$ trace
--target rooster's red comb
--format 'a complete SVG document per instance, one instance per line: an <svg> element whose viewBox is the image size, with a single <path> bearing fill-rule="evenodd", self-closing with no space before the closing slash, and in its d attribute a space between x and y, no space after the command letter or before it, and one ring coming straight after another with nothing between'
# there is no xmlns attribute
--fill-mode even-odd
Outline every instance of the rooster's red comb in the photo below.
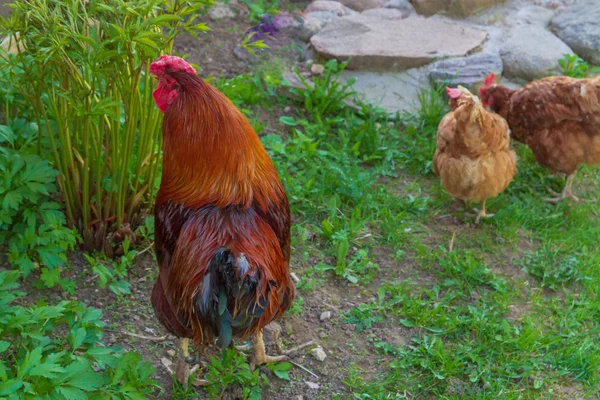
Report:
<svg viewBox="0 0 600 400"><path fill-rule="evenodd" d="M495 75L494 73L489 73L485 78L483 84L485 86L490 86L494 83Z"/></svg>
<svg viewBox="0 0 600 400"><path fill-rule="evenodd" d="M151 63L150 68L150 73L156 76L163 76L167 69L172 72L179 71L184 71L191 74L197 74L194 68L184 60L182 58L175 56L163 55L156 62Z"/></svg>
<svg viewBox="0 0 600 400"><path fill-rule="evenodd" d="M459 98L462 94L461 90L456 88L454 88L446 87L446 91L448 95L451 99L455 99Z"/></svg>

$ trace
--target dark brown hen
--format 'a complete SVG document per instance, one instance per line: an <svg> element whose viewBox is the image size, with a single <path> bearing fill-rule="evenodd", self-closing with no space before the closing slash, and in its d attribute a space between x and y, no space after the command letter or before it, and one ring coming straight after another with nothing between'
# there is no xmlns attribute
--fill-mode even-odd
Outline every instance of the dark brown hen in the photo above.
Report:
<svg viewBox="0 0 600 400"><path fill-rule="evenodd" d="M510 126L513 138L528 145L534 154L539 165L547 168L556 173L565 173L568 177L563 192L545 201L556 203L566 198L578 200L571 190L577 167L581 164L600 164L600 78L592 79L578 79L562 76L544 78L530 83L518 90L511 90L499 85L493 84L494 74L489 74L479 92L484 104L505 118Z"/></svg>

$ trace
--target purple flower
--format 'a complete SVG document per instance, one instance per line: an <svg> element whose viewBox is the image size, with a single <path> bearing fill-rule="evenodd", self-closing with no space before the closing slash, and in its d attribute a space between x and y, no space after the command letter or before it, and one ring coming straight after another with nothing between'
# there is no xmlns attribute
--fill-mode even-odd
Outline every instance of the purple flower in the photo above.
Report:
<svg viewBox="0 0 600 400"><path fill-rule="evenodd" d="M245 36L255 33L254 34L249 41L251 43L260 40L265 40L274 38L279 30L276 24L276 18L266 13L262 18L260 23L247 31Z"/></svg>

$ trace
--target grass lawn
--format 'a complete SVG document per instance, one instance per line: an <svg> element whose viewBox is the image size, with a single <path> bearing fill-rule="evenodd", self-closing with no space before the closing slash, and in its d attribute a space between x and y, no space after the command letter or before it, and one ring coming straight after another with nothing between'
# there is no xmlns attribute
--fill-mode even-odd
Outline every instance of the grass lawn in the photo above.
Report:
<svg viewBox="0 0 600 400"><path fill-rule="evenodd" d="M507 190L486 204L495 217L474 225L471 209L448 196L431 170L437 125L448 109L439 90L423 91L416 113L392 116L357 99L349 87L335 82L342 66L329 62L323 75L314 77L315 90L292 89L295 100L283 96L282 62L237 62L234 75L223 73L211 81L247 115L274 161L287 191L293 213L291 270L298 277L296 302L279 325L285 349L312 340L322 346L328 358L319 362L308 348L295 354L291 361L251 370L246 357L233 349L203 352L201 374L211 384L200 391L175 384L166 367L174 359L175 338L168 336L153 314L149 294L158 271L153 253L152 216L135 233L139 239L134 248L123 246L124 255L115 259L74 250L75 236L65 227L54 172L42 157L24 158L19 152L34 142L36 128L16 119L0 130L14 134L16 139L2 139L3 162L19 171L26 164L22 159L35 160L42 184L28 187L39 196L27 204L22 196L1 202L17 221L25 204L30 215L44 214L43 228L24 235L11 234L13 242L25 246L23 252L11 244L9 256L0 255L0 269L25 269L36 278L23 281L24 296L14 297L17 277L0 272L1 305L13 304L0 313L0 354L18 354L11 363L0 357L0 398L34 382L37 389L52 390L51 378L74 387L73 381L89 392L111 386L116 398L130 398L120 380L140 386L140 393L154 393L152 398L349 399L582 399L599 398L600 344L600 211L598 207L600 168L581 167L573 188L583 201L550 205L542 201L549 187L560 192L565 181L538 167L529 148L515 143L520 170ZM107 358L107 372L93 385L73 377L84 369L90 380L101 357ZM64 243L41 254L38 249L42 233L49 243ZM115 352L98 350L103 345L119 345L140 354ZM209 72L221 71L228 64L214 55ZM275 353L272 330L265 333L269 352ZM21 261L29 253L44 265ZM9 188L14 174L0 179ZM70 334L55 328L53 324L70 327ZM34 367L41 359L44 348L44 367ZM61 368L75 359L79 366ZM297 53L297 43L284 50ZM345 100L353 100L358 107L348 107ZM155 372L140 360L152 362ZM223 27L224 34L238 33ZM10 381L2 373L10 369ZM84 305L104 311L89 311ZM68 387L64 393L79 393Z"/></svg>
<svg viewBox="0 0 600 400"><path fill-rule="evenodd" d="M447 110L437 91L424 92L418 114L393 117L366 105L358 112L349 110L324 89L328 84L323 80L323 90L305 94L304 105L292 104L275 128L264 126L262 140L277 165L290 197L294 217L292 270L300 277L298 299L283 325L287 334L299 340L309 336L304 330L312 330L331 357L323 364L305 359L319 376L320 391L306 390L304 380L316 380L299 369L292 369L290 383L273 378L269 398L287 398L300 392L310 398L563 399L598 397L600 314L600 269L598 189L599 170L580 167L576 187L583 200L577 204L566 201L556 206L543 202L548 186L560 192L565 181L538 167L528 147L514 144L519 157L519 173L508 189L487 205L497 215L476 227L468 209L445 193L431 170L437 124ZM266 108L278 116L289 101L264 94L249 107ZM320 311L332 311L331 321L319 322ZM237 104L249 106L240 97Z"/></svg>

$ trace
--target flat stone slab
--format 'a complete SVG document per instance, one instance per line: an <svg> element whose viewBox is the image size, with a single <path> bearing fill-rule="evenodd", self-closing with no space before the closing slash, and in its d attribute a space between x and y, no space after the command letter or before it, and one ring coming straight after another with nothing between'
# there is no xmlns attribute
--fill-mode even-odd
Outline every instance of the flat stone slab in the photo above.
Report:
<svg viewBox="0 0 600 400"><path fill-rule="evenodd" d="M311 38L311 42L316 51L327 58L334 58L344 62L351 58L348 68L359 70L384 71L399 71L422 66L443 58L464 56L481 46L488 36L486 31L437 19L430 19L417 16L412 16L402 20L386 20L366 15L355 15L342 18L329 22L323 30Z"/></svg>

